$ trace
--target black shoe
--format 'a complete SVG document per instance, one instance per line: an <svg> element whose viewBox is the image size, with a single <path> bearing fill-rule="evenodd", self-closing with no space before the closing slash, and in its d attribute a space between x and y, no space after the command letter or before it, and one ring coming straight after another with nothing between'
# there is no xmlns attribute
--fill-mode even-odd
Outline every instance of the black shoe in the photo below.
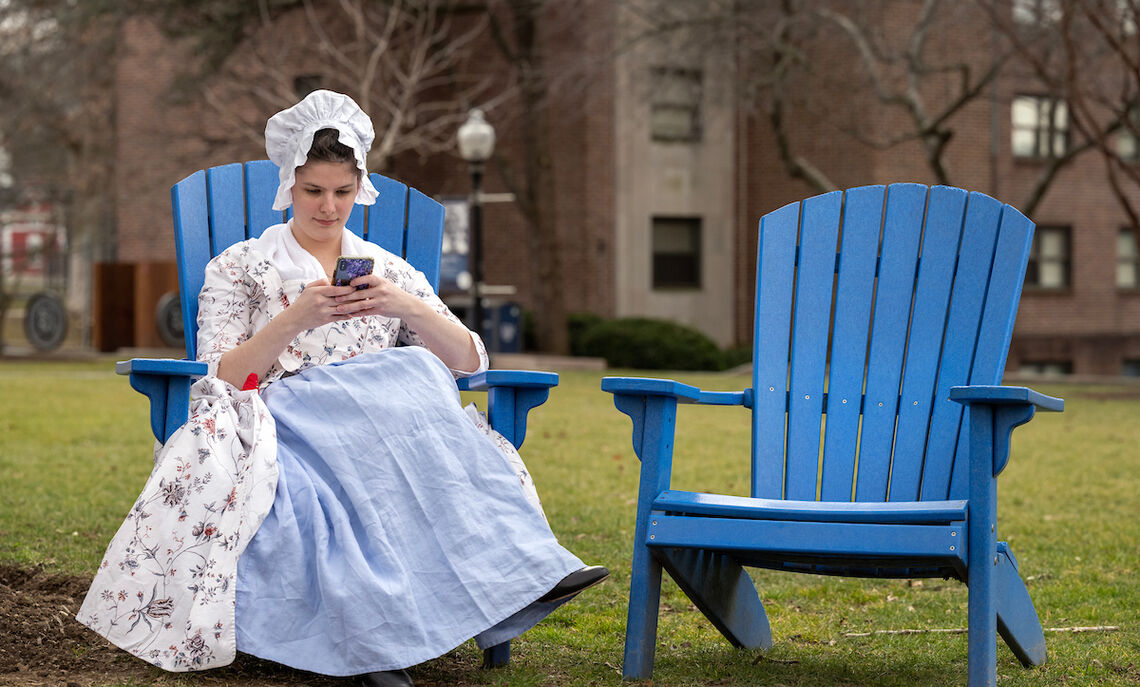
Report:
<svg viewBox="0 0 1140 687"><path fill-rule="evenodd" d="M552 602L562 600L575 595L584 590L601 582L609 576L609 571L603 566L587 566L569 574L564 578L552 589L546 594L538 599L539 602Z"/></svg>
<svg viewBox="0 0 1140 687"><path fill-rule="evenodd" d="M362 687L414 687L414 683L406 671L402 670L394 670L392 671L379 671L357 676L356 683Z"/></svg>

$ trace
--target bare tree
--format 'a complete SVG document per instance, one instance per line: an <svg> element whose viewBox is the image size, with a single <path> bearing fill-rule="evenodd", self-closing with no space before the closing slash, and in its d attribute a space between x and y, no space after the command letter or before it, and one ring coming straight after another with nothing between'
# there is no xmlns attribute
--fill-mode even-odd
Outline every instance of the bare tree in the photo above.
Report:
<svg viewBox="0 0 1140 687"><path fill-rule="evenodd" d="M113 196L110 187L113 137L108 134L112 127L111 81L114 71L105 69L116 49L115 35L120 17L112 5L99 0L79 4L49 0L0 0L0 141L0 146L9 157L9 198L18 198L31 191L64 210L71 251L77 246L89 246L96 257L108 257L113 251L110 236ZM13 301L15 284L6 284L0 274L0 328Z"/></svg>
<svg viewBox="0 0 1140 687"><path fill-rule="evenodd" d="M518 172L500 155L499 166L506 184L513 193L527 224L531 250L534 256L538 345L540 349L556 353L566 353L569 348L562 274L562 251L559 228L555 212L557 190L550 164L551 127L548 100L551 79L539 31L541 18L547 3L542 0L502 0L490 4L487 15L496 44L511 69L511 77L507 87L517 95L521 120L519 130L522 147L522 169Z"/></svg>
<svg viewBox="0 0 1140 687"><path fill-rule="evenodd" d="M693 0L664 3L653 0L624 0L642 19L644 29L636 40L666 40L681 33L712 51L730 51L733 57L723 63L736 65L740 104L765 117L772 130L777 152L788 174L823 192L838 188L826 169L803 144L802 126L826 123L838 138L856 142L870 151L915 145L935 183L955 184L953 145L965 109L990 97L997 78L1008 68L1014 50L1006 43L989 41L988 32L969 36L969 50L961 47L961 26L987 27L989 18L972 4L945 0L781 0L777 3L754 0ZM1047 160L1023 209L1032 213L1058 171L1089 147L1078 144Z"/></svg>
<svg viewBox="0 0 1140 687"><path fill-rule="evenodd" d="M240 132L247 145L261 142L264 114L295 102L298 75L353 96L372 116L378 135L368 161L374 171L384 171L394 158L410 153L425 157L439 153L454 154L456 131L473 105L505 117L520 144L520 159L497 153L494 167L516 199L530 242L540 349L562 353L568 350L565 301L562 289L562 244L555 210L558 191L550 164L549 90L573 87L572 66L562 62L552 69L547 61L544 39L552 22L571 21L575 2L547 2L543 0L491 0L487 2L457 2L453 0L393 0L386 2L300 0L275 4L272 11L264 1L256 16L248 14L238 49L203 63L214 71L201 90L205 101L225 126L209 125L202 135L218 142L226 130ZM507 69L489 69L472 54L473 43L489 35ZM282 35L309 35L305 44L279 40ZM181 22L182 11L168 15L168 24ZM204 25L199 37L213 36Z"/></svg>
<svg viewBox="0 0 1140 687"><path fill-rule="evenodd" d="M1140 152L1140 36L1137 30L1140 7L1138 0L1068 0L1064 3L1041 5L1047 11L1030 14L1011 12L1008 3L995 0L976 0L1008 42L1034 81L1053 98L1065 104L1069 123L1079 138L1073 150L1094 149L1104 162L1106 174L1115 196L1134 227L1140 230L1140 169L1136 165Z"/></svg>
<svg viewBox="0 0 1140 687"><path fill-rule="evenodd" d="M179 85L192 85L214 116L203 122L199 136L215 145L262 146L265 117L293 104L311 88L327 88L351 95L372 118L377 135L368 159L372 171L386 171L395 157L410 152L423 157L454 149L454 133L466 114L466 105L487 98L488 78L471 78L456 69L474 40L486 27L485 21L456 21L455 0L392 0L386 3L349 0L257 3L257 11L230 18L244 25L234 42L218 41L211 22L214 15L201 3L157 2L166 28L177 35L196 37L201 59L197 71Z"/></svg>
<svg viewBox="0 0 1140 687"><path fill-rule="evenodd" d="M870 82L875 98L885 107L901 109L911 125L904 131L875 138L864 136L856 128L849 131L874 147L887 148L911 140L920 141L928 166L939 184L950 183L950 175L945 158L946 147L953 137L950 121L953 116L982 93L995 77L1005 60L1004 53L991 60L968 60L961 53L952 55L949 60L932 61L929 48L933 34L955 18L952 12L941 12L947 5L939 0L923 0L916 17L902 34L903 40L877 37L869 24L850 14L822 6L815 11L817 15L835 24L850 41ZM941 89L939 99L929 98L929 80L943 78L952 82L949 88Z"/></svg>

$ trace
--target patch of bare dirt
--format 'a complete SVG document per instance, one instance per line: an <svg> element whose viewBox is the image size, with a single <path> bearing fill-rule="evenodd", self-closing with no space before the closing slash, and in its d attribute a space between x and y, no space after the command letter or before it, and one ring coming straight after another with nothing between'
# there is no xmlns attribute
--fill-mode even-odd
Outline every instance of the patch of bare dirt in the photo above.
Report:
<svg viewBox="0 0 1140 687"><path fill-rule="evenodd" d="M0 685L68 685L69 681L63 679L64 674L103 671L118 673L119 659L106 643L73 619L87 586L81 579L49 574L37 569L25 570L9 567L0 567L0 641Z"/></svg>
<svg viewBox="0 0 1140 687"><path fill-rule="evenodd" d="M248 687L292 686L347 687L355 682L346 678L331 678L294 670L241 654L229 667L192 674L166 673L120 650L74 619L91 579L49 573L39 568L26 569L0 565L0 687L140 687L147 685L170 687L237 685ZM417 685L461 684L474 677L466 658L449 655L434 662L434 672L452 675L442 682L417 678Z"/></svg>

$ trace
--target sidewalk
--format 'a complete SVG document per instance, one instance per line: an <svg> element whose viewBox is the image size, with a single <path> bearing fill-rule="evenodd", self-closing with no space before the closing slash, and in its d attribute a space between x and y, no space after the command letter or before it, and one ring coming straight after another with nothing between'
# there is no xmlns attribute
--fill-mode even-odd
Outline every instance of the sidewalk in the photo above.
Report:
<svg viewBox="0 0 1140 687"><path fill-rule="evenodd" d="M65 346L50 352L42 352L30 346L18 345L6 345L3 349L0 361L6 360L13 361L89 361L102 359L112 355L84 348Z"/></svg>
<svg viewBox="0 0 1140 687"><path fill-rule="evenodd" d="M589 370L598 371L606 369L605 359L599 358L549 355L538 353L490 353L491 369L510 369L552 371Z"/></svg>

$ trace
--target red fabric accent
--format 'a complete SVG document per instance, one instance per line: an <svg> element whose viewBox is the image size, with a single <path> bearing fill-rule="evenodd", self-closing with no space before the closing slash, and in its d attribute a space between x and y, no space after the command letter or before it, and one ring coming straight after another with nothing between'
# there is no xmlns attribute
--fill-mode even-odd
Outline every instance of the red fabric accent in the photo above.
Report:
<svg viewBox="0 0 1140 687"><path fill-rule="evenodd" d="M259 383L259 379L257 373L250 373L247 377L243 385L242 390L257 390Z"/></svg>

